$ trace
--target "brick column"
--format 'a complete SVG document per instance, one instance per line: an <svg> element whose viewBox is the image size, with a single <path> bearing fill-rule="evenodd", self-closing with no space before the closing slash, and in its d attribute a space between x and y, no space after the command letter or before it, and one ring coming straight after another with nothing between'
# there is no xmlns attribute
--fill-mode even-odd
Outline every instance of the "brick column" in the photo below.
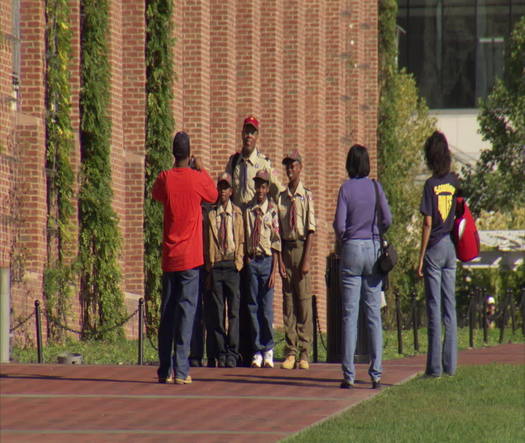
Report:
<svg viewBox="0 0 525 443"><path fill-rule="evenodd" d="M236 17L235 0L211 0L211 55L210 59L211 67L210 76L211 90L210 137L211 155L209 166L213 179L217 176L219 172L223 171L230 155L234 153L238 144L239 135L236 131L236 49L235 29Z"/></svg>
<svg viewBox="0 0 525 443"><path fill-rule="evenodd" d="M283 112L285 121L284 126L283 145L289 150L298 149L302 154L306 154L305 149L305 33L305 11L304 2L300 0L288 0L286 4L284 14L284 27L286 31L286 36L283 43L284 54L283 67L283 95L284 105Z"/></svg>
<svg viewBox="0 0 525 443"><path fill-rule="evenodd" d="M33 299L42 299L42 278L47 255L46 241L47 211L45 164L45 7L42 1L35 0L22 0L20 7L21 58L20 93L21 102L17 125L17 138L19 166L17 181L17 198L19 202L19 231L20 235L15 254L11 259L11 271L15 280L21 278L13 287L12 301L15 315L27 314L33 307Z"/></svg>
<svg viewBox="0 0 525 443"><path fill-rule="evenodd" d="M173 85L173 105L174 127L175 131L179 131L185 128L185 124L183 116L183 34L182 30L183 24L183 16L185 0L173 0L173 36L175 40L173 50L173 68L174 72Z"/></svg>
<svg viewBox="0 0 525 443"><path fill-rule="evenodd" d="M260 68L261 58L260 51L261 47L260 38L260 30L261 0L253 0L248 2L244 0L237 0L236 27L237 73L237 86L236 90L237 100L237 114L236 123L237 145L240 150L242 123L243 119L249 114L253 114L260 119L261 107L260 97L261 91L261 79ZM261 126L261 138L266 130L266 122L260 120ZM266 153L265 147L260 145L261 150Z"/></svg>
<svg viewBox="0 0 525 443"><path fill-rule="evenodd" d="M183 100L183 113L184 129L190 134L192 151L196 155L203 157L205 164L209 164L210 148L210 3L197 0L187 0L184 5L183 12L182 34L183 56L183 82L182 86Z"/></svg>
<svg viewBox="0 0 525 443"><path fill-rule="evenodd" d="M260 118L265 128L261 136L261 146L264 146L264 153L270 157L274 167L284 181L285 176L281 162L283 155L283 149L288 150L283 145L284 126L283 122L284 114L284 102L283 98L284 86L283 82L284 40L283 30L284 4L283 0L267 0L263 2L261 13L261 110Z"/></svg>
<svg viewBox="0 0 525 443"><path fill-rule="evenodd" d="M125 228L123 249L124 255L124 285L127 295L133 299L133 308L136 307L136 299L142 296L144 292L143 233L143 199L144 195L145 115L146 100L145 89L146 78L145 63L145 3L141 0L123 0L123 31L126 36L123 42L123 116L123 128L125 160Z"/></svg>
<svg viewBox="0 0 525 443"><path fill-rule="evenodd" d="M326 82L326 49L325 44L326 34L326 13L324 0L305 0L305 7L307 12L305 23L308 37L306 41L306 68L305 72L306 84L306 105L305 158L304 165L307 176L306 185L313 191L317 218L317 230L315 237L311 267L312 293L322 298L326 293L325 276L326 257L328 253L328 230L332 216L332 209L328 215L327 204L326 178L328 173L326 161L332 155L326 148ZM325 303L319 303L319 315L324 318L325 314Z"/></svg>

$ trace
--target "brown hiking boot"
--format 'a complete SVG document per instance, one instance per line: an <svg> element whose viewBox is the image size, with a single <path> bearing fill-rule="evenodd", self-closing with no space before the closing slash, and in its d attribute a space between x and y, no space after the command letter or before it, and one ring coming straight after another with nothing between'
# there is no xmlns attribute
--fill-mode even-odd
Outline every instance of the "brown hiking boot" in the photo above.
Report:
<svg viewBox="0 0 525 443"><path fill-rule="evenodd" d="M304 359L301 359L298 364L298 368L301 369L308 370L309 368L309 364L308 360Z"/></svg>
<svg viewBox="0 0 525 443"><path fill-rule="evenodd" d="M284 361L281 365L281 368L286 369L292 369L295 367L295 363L296 359L294 355L288 355Z"/></svg>

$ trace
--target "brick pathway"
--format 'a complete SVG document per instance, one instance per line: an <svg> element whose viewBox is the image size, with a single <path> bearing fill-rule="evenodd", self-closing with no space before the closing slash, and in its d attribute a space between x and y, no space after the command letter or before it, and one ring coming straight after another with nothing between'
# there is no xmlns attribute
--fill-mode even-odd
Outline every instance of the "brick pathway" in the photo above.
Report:
<svg viewBox="0 0 525 443"><path fill-rule="evenodd" d="M358 365L358 387L351 391L338 389L341 376L339 364L314 364L309 371L241 368L231 369L192 368L193 385L161 385L156 382L156 368L145 366L33 365L5 364L0 366L0 438L1 442L45 442L142 441L241 442L274 442L347 409L379 393L370 388L366 365ZM525 344L509 344L495 347L460 352L459 365L484 364L492 362L525 364ZM384 362L384 386L402 383L417 375L424 367L425 355Z"/></svg>

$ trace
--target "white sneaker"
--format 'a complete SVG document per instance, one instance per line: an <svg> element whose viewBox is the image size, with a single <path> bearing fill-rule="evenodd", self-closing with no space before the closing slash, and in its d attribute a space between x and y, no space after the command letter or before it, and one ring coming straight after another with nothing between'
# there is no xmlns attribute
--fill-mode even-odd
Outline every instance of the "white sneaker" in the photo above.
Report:
<svg viewBox="0 0 525 443"><path fill-rule="evenodd" d="M274 367L273 356L273 349L264 352L264 367L267 368L272 368Z"/></svg>
<svg viewBox="0 0 525 443"><path fill-rule="evenodd" d="M260 368L262 364L263 358L261 352L258 352L254 354L251 365L252 368Z"/></svg>

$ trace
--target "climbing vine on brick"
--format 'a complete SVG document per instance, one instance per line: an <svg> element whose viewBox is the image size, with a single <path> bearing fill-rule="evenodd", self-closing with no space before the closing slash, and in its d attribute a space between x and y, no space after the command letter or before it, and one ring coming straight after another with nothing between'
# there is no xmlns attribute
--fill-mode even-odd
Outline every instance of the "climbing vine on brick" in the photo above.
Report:
<svg viewBox="0 0 525 443"><path fill-rule="evenodd" d="M44 289L49 337L58 341L64 337L64 331L55 326L55 322L66 324L67 320L75 275L72 243L74 230L72 221L75 209L72 202L73 194L74 174L70 159L73 149L73 135L70 112L71 104L71 95L69 63L71 52L71 35L68 0L46 0L46 21L47 66L46 79L46 132L47 137L46 156L47 199L48 206L47 237L48 253L44 279Z"/></svg>
<svg viewBox="0 0 525 443"><path fill-rule="evenodd" d="M157 329L161 287L161 273L160 256L162 236L162 207L151 198L151 190L154 182L159 172L169 168L173 161L171 153L171 146L174 124L172 113L173 58L172 57L174 41L172 35L173 27L172 23L173 5L172 0L147 0L146 5L147 34L146 39L147 92L146 155L144 213L144 255L145 277L145 294L148 324L148 333L154 336Z"/></svg>
<svg viewBox="0 0 525 443"><path fill-rule="evenodd" d="M81 0L81 92L80 96L81 126L81 170L79 200L79 249L81 296L83 315L83 332L85 338L114 339L123 335L121 324L124 317L123 294L120 286L121 276L118 260L121 249L121 243L117 216L112 207L113 192L112 187L110 148L111 124L109 117L110 73L107 42L108 28L108 0Z"/></svg>

